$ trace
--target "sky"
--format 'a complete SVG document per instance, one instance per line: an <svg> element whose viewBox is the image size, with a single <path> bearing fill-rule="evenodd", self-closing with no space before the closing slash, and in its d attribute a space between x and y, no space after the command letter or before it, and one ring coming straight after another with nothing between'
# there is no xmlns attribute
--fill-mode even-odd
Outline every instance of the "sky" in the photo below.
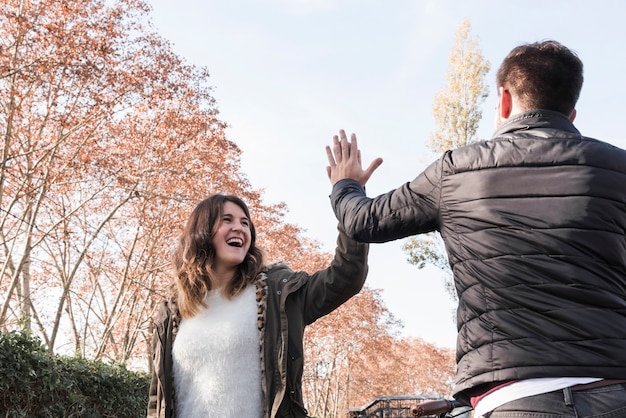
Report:
<svg viewBox="0 0 626 418"><path fill-rule="evenodd" d="M189 64L208 68L221 119L229 125L225 134L242 149L242 169L255 189L262 189L264 203L287 203L286 220L303 228L305 236L319 242L323 251L334 252L337 223L329 202L331 186L326 174L327 159L324 148L340 128L357 135L365 167L377 156L385 160L366 185L369 197L385 193L416 177L436 156L425 145L436 128L432 112L435 94L444 86L456 29L466 18L491 69L485 80L491 93L484 103L478 138L489 139L494 129L495 71L506 54L519 44L554 38L576 52L585 64L585 79L574 125L584 134L626 148L626 134L623 127L623 100L626 96L626 47L625 2L618 0L583 1L557 0L535 4L486 0L209 0L148 0L153 9L150 15L156 29ZM402 249L403 240L370 246L368 287L381 290L386 308L403 323L402 336L417 337L444 349L455 347L454 303L444 289L441 272L432 267L420 270L406 261L407 255Z"/></svg>

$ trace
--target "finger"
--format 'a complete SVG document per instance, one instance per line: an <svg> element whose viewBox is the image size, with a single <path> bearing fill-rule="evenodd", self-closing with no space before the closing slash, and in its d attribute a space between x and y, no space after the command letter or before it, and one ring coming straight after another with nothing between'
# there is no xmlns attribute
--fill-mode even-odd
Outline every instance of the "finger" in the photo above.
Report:
<svg viewBox="0 0 626 418"><path fill-rule="evenodd" d="M344 130L340 130L341 147L342 159L346 159L350 157L350 144L348 141L346 134Z"/></svg>
<svg viewBox="0 0 626 418"><path fill-rule="evenodd" d="M375 170L382 164L383 160L383 159L379 157L372 161L369 166L366 170L366 177L369 179Z"/></svg>
<svg viewBox="0 0 626 418"><path fill-rule="evenodd" d="M333 154L333 153L330 146L326 146L325 148L329 164L333 168L336 164Z"/></svg>
<svg viewBox="0 0 626 418"><path fill-rule="evenodd" d="M351 135L350 150L350 154L348 155L353 155L357 156L358 159L359 157L359 152L358 147L357 138L355 133L352 133ZM359 161L360 163L360 158Z"/></svg>
<svg viewBox="0 0 626 418"><path fill-rule="evenodd" d="M342 160L342 154L341 143L338 136L335 135L333 138L333 143L334 157L337 163L341 162Z"/></svg>

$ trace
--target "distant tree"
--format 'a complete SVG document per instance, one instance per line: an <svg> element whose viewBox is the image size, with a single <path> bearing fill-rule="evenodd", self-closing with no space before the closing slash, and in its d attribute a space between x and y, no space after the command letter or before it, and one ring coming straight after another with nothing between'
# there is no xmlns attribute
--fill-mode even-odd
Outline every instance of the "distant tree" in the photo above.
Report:
<svg viewBox="0 0 626 418"><path fill-rule="evenodd" d="M455 32L455 41L449 57L450 65L447 72L447 83L436 95L432 111L436 125L436 129L429 139L429 148L436 153L460 147L479 140L476 136L477 130L482 117L481 105L488 95L488 88L484 80L490 68L489 62L484 59L476 38L470 37L471 26L468 20L464 20ZM407 239L402 247L408 255L408 261L421 269L427 264L431 264L441 269L444 274L444 283L450 296L456 300L456 294L443 242L438 233L429 233Z"/></svg>
<svg viewBox="0 0 626 418"><path fill-rule="evenodd" d="M380 292L366 288L361 292L328 316L322 318L309 327L305 335L305 369L303 379L303 389L305 400L311 416L328 417L341 417L346 416L349 404L371 392L367 386L361 386L359 382L375 382L380 373L375 364L368 364L377 356L383 356L387 350L382 341L387 341L392 331L398 328L399 323L385 307L380 298Z"/></svg>
<svg viewBox="0 0 626 418"><path fill-rule="evenodd" d="M424 393L442 395L450 395L454 370L454 356L452 350L439 349L416 338L400 338L398 334L401 324L384 305L379 291L366 287L361 292L335 311L311 325L305 333L305 361L303 381L303 392L307 408L312 416L331 418L346 416L350 408L362 406L380 396Z"/></svg>
<svg viewBox="0 0 626 418"><path fill-rule="evenodd" d="M403 356L408 367L398 371L404 374L398 374L397 379L403 380L406 387L413 390L405 394L420 394L451 397L455 372L455 350L448 348L439 348L418 338L411 338L407 337L393 346L398 356Z"/></svg>
<svg viewBox="0 0 626 418"><path fill-rule="evenodd" d="M484 59L476 38L471 37L471 26L468 20L464 20L459 26L454 36L455 40L449 58L450 65L447 72L447 84L436 94L433 112L437 128L430 138L429 143L431 150L437 153L467 145L478 140L476 133L482 117L481 105L488 95L488 86L483 82L490 68L489 62Z"/></svg>

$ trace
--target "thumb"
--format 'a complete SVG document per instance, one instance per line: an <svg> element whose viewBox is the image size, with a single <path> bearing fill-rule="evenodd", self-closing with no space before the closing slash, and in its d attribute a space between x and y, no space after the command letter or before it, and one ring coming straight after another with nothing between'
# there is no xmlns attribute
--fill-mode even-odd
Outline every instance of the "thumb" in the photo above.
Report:
<svg viewBox="0 0 626 418"><path fill-rule="evenodd" d="M370 163L369 167L365 170L364 175L365 180L364 183L366 183L369 179L375 170L382 164L383 160L381 157L375 159Z"/></svg>

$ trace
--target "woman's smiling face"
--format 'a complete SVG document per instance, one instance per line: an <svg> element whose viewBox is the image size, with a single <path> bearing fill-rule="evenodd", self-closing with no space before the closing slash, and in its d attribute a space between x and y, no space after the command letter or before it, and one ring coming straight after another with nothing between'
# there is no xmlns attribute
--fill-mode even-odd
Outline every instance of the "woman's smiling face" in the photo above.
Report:
<svg viewBox="0 0 626 418"><path fill-rule="evenodd" d="M222 218L212 241L215 251L215 258L213 269L217 274L221 274L236 270L239 265L243 262L250 248L251 242L251 238L250 221L241 207L230 201L224 202Z"/></svg>

